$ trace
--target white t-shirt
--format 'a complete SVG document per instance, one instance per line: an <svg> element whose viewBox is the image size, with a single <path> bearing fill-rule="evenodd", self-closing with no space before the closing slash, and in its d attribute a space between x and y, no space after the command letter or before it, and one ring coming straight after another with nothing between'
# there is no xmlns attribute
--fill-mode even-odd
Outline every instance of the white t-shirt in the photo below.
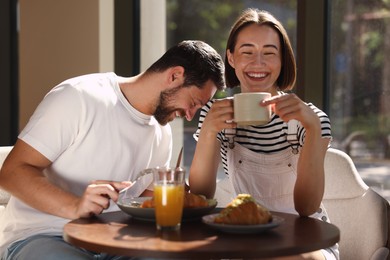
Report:
<svg viewBox="0 0 390 260"><path fill-rule="evenodd" d="M170 125L161 126L154 117L141 113L131 106L122 93L118 84L118 77L113 73L101 73L82 76L67 80L54 88L47 94L34 113L27 125L20 134L19 138L33 147L53 163L43 172L51 182L60 187L77 195L82 195L87 185L94 180L107 180L120 181L133 180L142 169L169 165L172 148L172 137ZM0 221L0 254L11 243L35 234L42 233L62 234L62 228L69 220L44 213L32 208L12 196ZM116 204L112 202L108 211L118 210Z"/></svg>

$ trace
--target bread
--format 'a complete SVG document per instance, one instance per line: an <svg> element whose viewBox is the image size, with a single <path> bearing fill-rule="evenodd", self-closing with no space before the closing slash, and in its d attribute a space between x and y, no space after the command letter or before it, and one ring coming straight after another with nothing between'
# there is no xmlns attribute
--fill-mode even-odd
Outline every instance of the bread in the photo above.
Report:
<svg viewBox="0 0 390 260"><path fill-rule="evenodd" d="M193 193L185 193L184 204L184 208L193 208L204 207L208 207L209 205L208 201L207 200L204 196L195 194Z"/></svg>
<svg viewBox="0 0 390 260"><path fill-rule="evenodd" d="M264 224L268 223L272 220L272 216L270 212L264 207L256 202L252 196L248 194L240 194L230 203L215 217L214 222L221 224L244 225L251 225Z"/></svg>
<svg viewBox="0 0 390 260"><path fill-rule="evenodd" d="M142 203L140 207L143 208L154 208L154 202L153 198L146 200Z"/></svg>
<svg viewBox="0 0 390 260"><path fill-rule="evenodd" d="M207 200L204 196L195 194L193 193L185 193L184 202L184 208L190 208L207 207L210 205L209 204ZM142 203L141 208L152 208L154 207L154 203L153 198L148 200L147 200Z"/></svg>

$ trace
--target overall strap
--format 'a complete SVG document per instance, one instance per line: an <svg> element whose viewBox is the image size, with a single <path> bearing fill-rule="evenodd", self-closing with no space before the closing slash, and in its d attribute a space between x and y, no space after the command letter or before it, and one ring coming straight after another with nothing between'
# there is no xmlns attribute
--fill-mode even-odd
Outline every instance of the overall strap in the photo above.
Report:
<svg viewBox="0 0 390 260"><path fill-rule="evenodd" d="M294 154L298 154L299 152L298 130L298 121L294 119L292 119L287 123L288 129L287 136L287 140L290 144L292 149L292 153Z"/></svg>
<svg viewBox="0 0 390 260"><path fill-rule="evenodd" d="M235 147L235 142L236 128L231 128L233 129L225 129L223 130L226 138L227 138L228 142L229 148L232 149Z"/></svg>

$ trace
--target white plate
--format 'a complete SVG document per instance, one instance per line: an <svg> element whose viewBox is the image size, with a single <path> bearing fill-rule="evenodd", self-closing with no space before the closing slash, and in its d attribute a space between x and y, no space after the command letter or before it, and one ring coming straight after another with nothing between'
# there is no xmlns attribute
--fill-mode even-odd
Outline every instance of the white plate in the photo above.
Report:
<svg viewBox="0 0 390 260"><path fill-rule="evenodd" d="M134 218L139 220L148 221L155 221L155 215L154 208L139 208L145 200L151 199L151 197L138 197L136 198L125 198L117 202L117 204L121 210L130 215ZM217 204L217 200L209 200L209 207L189 208L184 208L183 213L182 220L187 221L196 220L209 213L215 208Z"/></svg>
<svg viewBox="0 0 390 260"><path fill-rule="evenodd" d="M276 227L280 225L279 224L283 222L285 220L282 218L277 216L273 216L271 222L266 224L252 225L236 225L222 224L214 223L214 220L218 213L214 214L210 214L202 217L203 224L204 223L209 226L227 233L242 234L259 233Z"/></svg>

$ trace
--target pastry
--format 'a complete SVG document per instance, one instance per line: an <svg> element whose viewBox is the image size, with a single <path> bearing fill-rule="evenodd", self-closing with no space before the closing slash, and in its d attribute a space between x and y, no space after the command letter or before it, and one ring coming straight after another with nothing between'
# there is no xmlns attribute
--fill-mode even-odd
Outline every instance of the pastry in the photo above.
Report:
<svg viewBox="0 0 390 260"><path fill-rule="evenodd" d="M184 208L193 208L204 207L208 207L209 205L208 201L207 200L203 195L199 195L192 193L185 193L184 204Z"/></svg>
<svg viewBox="0 0 390 260"><path fill-rule="evenodd" d="M251 195L247 194L240 194L231 202L215 217L214 222L221 224L244 225L251 225L264 224L268 223L272 220L272 216L270 212L263 206L257 203Z"/></svg>
<svg viewBox="0 0 390 260"><path fill-rule="evenodd" d="M184 208L190 208L207 207L210 205L209 204L207 200L204 196L195 194L193 193L185 193L184 202ZM152 197L151 199L147 200L146 200L142 203L141 208L153 208L154 206L154 202Z"/></svg>

